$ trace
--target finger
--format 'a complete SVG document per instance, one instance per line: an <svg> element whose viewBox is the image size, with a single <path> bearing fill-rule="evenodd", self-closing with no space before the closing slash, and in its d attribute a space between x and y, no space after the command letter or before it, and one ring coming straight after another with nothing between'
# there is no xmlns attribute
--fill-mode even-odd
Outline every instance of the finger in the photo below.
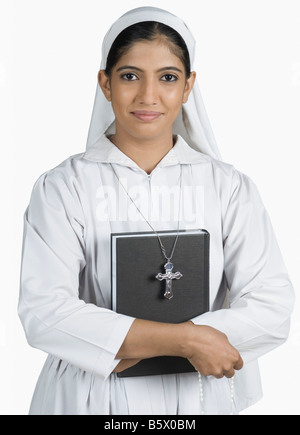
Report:
<svg viewBox="0 0 300 435"><path fill-rule="evenodd" d="M233 378L235 375L235 370L233 369L229 371L224 371L224 376L227 378Z"/></svg>
<svg viewBox="0 0 300 435"><path fill-rule="evenodd" d="M238 362L237 360L237 362L234 366L234 369L237 370L241 370L243 368L244 364L243 360L240 355Z"/></svg>
<svg viewBox="0 0 300 435"><path fill-rule="evenodd" d="M223 372L221 373L216 373L215 372L214 377L218 379L222 379L224 377L224 373Z"/></svg>

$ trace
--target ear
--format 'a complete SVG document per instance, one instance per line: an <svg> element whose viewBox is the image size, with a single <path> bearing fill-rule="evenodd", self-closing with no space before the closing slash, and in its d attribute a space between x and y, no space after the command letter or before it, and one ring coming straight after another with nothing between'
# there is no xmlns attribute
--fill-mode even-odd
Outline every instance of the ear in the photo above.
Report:
<svg viewBox="0 0 300 435"><path fill-rule="evenodd" d="M183 97L183 104L185 104L188 100L190 94L193 88L196 78L196 72L191 72L191 74L189 78L186 83L184 92Z"/></svg>
<svg viewBox="0 0 300 435"><path fill-rule="evenodd" d="M100 70L98 73L98 81L100 88L101 88L104 95L108 101L111 101L111 91L110 80L109 76L107 76L104 70Z"/></svg>

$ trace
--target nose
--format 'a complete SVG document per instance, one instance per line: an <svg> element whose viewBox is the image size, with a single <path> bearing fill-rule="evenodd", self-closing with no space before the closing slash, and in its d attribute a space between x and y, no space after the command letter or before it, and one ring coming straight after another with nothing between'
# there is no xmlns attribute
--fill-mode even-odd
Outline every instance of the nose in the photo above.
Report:
<svg viewBox="0 0 300 435"><path fill-rule="evenodd" d="M140 81L140 85L139 90L137 96L137 101L139 104L150 105L154 105L158 104L159 100L159 96L158 87L157 81L153 78L144 78L144 79Z"/></svg>

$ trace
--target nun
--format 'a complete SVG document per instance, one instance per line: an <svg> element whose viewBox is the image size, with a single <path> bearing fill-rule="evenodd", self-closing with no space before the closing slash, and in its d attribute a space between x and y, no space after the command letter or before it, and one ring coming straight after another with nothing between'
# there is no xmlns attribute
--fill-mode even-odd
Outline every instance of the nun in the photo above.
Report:
<svg viewBox="0 0 300 435"><path fill-rule="evenodd" d="M72 156L40 176L33 187L29 205L25 211L19 306L19 315L30 345L48 354L36 386L29 413L33 415L217 415L236 414L257 402L263 396L257 359L286 342L294 303L294 293L267 213L254 182L230 164L222 161L199 90L196 73L192 68L195 54L195 40L183 21L167 11L151 7L142 7L128 12L113 24L104 38L95 100L85 152ZM178 324L152 321L126 316L111 309L111 280L110 243L112 233L175 231L206 229L210 236L210 308L208 312ZM145 359L158 356L179 356L187 359L196 368L194 372L152 376L118 377L119 373ZM164 202L157 198L163 187Z"/></svg>

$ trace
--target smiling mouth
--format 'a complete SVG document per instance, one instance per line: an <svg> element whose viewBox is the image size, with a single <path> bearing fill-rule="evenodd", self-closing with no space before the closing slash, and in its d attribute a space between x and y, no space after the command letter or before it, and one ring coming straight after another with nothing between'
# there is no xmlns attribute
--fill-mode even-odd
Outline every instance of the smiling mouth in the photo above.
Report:
<svg viewBox="0 0 300 435"><path fill-rule="evenodd" d="M144 122L150 122L155 120L159 118L162 114L161 112L147 111L134 111L136 112L131 112L136 118Z"/></svg>

